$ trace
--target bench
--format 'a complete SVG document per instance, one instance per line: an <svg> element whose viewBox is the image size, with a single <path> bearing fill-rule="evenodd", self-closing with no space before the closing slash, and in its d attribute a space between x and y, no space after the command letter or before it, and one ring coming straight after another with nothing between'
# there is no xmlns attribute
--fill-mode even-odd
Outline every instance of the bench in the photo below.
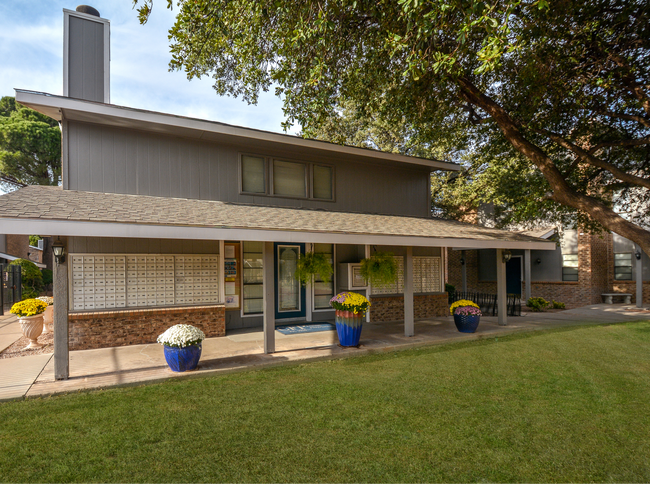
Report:
<svg viewBox="0 0 650 488"><path fill-rule="evenodd" d="M626 293L604 293L600 295L605 299L605 303L608 304L613 304L613 298L616 297L624 297L624 303L627 304L631 304L631 300L632 294Z"/></svg>

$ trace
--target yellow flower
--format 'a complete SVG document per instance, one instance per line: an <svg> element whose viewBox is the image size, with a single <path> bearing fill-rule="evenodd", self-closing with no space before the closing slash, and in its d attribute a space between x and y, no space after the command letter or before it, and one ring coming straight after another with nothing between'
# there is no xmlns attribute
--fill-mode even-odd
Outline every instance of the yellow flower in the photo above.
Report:
<svg viewBox="0 0 650 488"><path fill-rule="evenodd" d="M47 307L46 303L40 300L36 299L28 299L20 302L15 303L11 308L10 313L14 314L20 317L27 317L39 314L44 312Z"/></svg>
<svg viewBox="0 0 650 488"><path fill-rule="evenodd" d="M470 306L477 307L475 308L480 308L477 304L469 300L460 300L453 303L450 308L450 313L453 314L455 309L459 307Z"/></svg>

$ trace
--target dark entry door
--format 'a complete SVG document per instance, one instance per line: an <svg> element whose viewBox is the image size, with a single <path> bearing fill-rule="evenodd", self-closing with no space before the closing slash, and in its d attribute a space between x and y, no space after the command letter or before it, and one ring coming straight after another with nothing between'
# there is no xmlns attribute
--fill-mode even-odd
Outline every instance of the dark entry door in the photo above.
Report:
<svg viewBox="0 0 650 488"><path fill-rule="evenodd" d="M305 252L305 244L285 243L274 243L275 259L275 288L276 292L275 301L275 319L282 319L306 317L306 296L305 287L295 278L294 274L296 270L297 259Z"/></svg>
<svg viewBox="0 0 650 488"><path fill-rule="evenodd" d="M512 257L506 264L506 282L507 294L521 295L521 283L522 279L521 274L521 257Z"/></svg>

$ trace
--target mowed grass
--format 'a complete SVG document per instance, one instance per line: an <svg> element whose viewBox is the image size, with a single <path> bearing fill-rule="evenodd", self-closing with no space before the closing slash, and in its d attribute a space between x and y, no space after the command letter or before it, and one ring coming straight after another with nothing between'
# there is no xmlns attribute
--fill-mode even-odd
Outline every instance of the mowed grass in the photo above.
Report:
<svg viewBox="0 0 650 488"><path fill-rule="evenodd" d="M299 365L215 377L170 381L156 385L99 391L0 404L0 483L38 482L237 483L360 483L475 483L541 483L650 483L650 321L619 325L582 327L517 335L395 353Z"/></svg>

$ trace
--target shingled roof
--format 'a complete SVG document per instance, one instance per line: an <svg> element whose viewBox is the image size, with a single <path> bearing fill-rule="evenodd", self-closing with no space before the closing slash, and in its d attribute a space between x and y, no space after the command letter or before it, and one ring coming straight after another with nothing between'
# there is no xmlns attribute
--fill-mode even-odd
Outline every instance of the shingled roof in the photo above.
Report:
<svg viewBox="0 0 650 488"><path fill-rule="evenodd" d="M29 186L0 197L0 219L48 222L107 223L132 224L143 226L170 226L184 228L232 229L310 233L339 234L364 236L403 237L480 240L485 243L505 241L524 244L516 247L548 248L548 241L512 232L441 219L408 217L251 205L202 200L64 190L59 187L41 186Z"/></svg>

